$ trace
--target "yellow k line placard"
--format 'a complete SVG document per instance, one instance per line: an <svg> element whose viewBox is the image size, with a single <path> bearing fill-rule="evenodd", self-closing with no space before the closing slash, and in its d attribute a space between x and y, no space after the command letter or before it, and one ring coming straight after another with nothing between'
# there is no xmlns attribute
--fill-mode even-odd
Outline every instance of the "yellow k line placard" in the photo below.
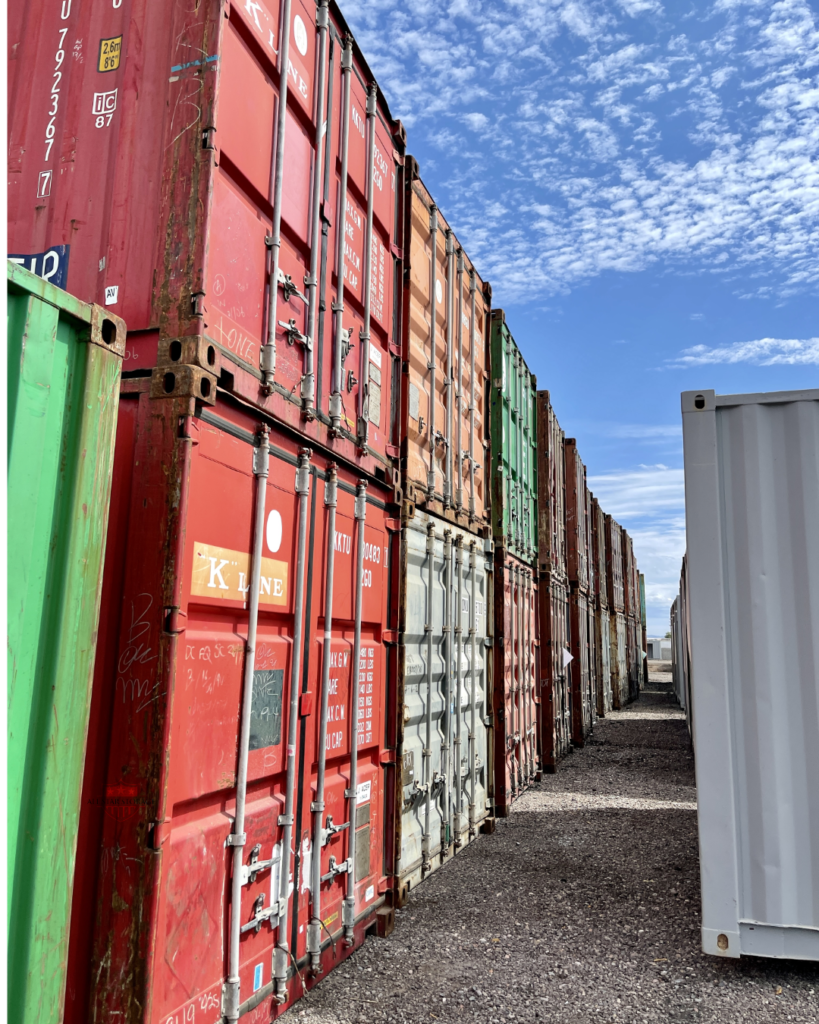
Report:
<svg viewBox="0 0 819 1024"><path fill-rule="evenodd" d="M247 602L249 589L250 556L246 553L195 542L191 586L191 595L234 601ZM288 563L263 557L260 584L260 603L285 606L287 601Z"/></svg>

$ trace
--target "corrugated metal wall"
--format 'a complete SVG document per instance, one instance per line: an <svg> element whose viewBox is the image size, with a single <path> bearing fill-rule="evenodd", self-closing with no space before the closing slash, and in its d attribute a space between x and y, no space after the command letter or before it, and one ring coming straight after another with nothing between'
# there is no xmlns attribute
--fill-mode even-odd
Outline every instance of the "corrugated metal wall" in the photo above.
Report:
<svg viewBox="0 0 819 1024"><path fill-rule="evenodd" d="M716 396L712 391L687 392L682 395L686 480L686 504L695 738L703 891L703 949L727 957L748 953L819 959L819 579L819 390L764 395Z"/></svg>

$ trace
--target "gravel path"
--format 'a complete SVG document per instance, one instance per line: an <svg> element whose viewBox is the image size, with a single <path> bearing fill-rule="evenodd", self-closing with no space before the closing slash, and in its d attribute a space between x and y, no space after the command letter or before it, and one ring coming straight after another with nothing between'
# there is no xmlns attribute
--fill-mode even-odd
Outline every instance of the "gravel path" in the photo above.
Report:
<svg viewBox="0 0 819 1024"><path fill-rule="evenodd" d="M819 970L815 964L759 959L721 960L701 954L696 810L693 763L683 716L670 693L670 675L652 673L650 687L633 706L598 722L591 741L513 805L513 813L414 891L406 908L396 914L396 929L388 939L372 938L282 1019L290 1024L370 1024L377 1022L462 1022L466 1024L625 1022L816 1022L819 1017Z"/></svg>

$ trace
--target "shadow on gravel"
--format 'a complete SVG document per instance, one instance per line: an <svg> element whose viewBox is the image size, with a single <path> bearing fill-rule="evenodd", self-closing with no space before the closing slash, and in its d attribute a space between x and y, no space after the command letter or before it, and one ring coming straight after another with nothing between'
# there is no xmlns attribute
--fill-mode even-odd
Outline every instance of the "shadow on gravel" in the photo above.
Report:
<svg viewBox="0 0 819 1024"><path fill-rule="evenodd" d="M592 741L566 759L558 771L524 793L493 835L481 836L412 892L407 906L396 914L396 930L388 940L371 939L284 1018L315 1024L411 1024L436 1021L469 1024L625 1024L691 1021L712 1024L816 1024L819 977L816 964L752 959L718 960L700 952L699 874L693 762L683 719L628 718L656 706L675 707L669 695L650 693L630 708L598 722Z"/></svg>

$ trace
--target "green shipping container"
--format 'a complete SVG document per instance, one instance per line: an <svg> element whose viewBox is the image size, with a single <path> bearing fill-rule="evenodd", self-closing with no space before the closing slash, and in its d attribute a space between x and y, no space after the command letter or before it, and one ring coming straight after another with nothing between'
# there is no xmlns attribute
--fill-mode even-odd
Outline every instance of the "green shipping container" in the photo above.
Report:
<svg viewBox="0 0 819 1024"><path fill-rule="evenodd" d="M98 621L125 330L124 322L99 306L86 304L9 261L8 265L8 577L8 1019L20 1024L48 1024L62 1020L71 900L87 728Z"/></svg>
<svg viewBox="0 0 819 1024"><path fill-rule="evenodd" d="M536 398L537 394L536 378L530 372L506 324L504 311L497 309L491 311L491 342L490 346L491 378L490 423L492 443L492 517L494 542L520 560L532 565L536 564L538 539L537 516Z"/></svg>

